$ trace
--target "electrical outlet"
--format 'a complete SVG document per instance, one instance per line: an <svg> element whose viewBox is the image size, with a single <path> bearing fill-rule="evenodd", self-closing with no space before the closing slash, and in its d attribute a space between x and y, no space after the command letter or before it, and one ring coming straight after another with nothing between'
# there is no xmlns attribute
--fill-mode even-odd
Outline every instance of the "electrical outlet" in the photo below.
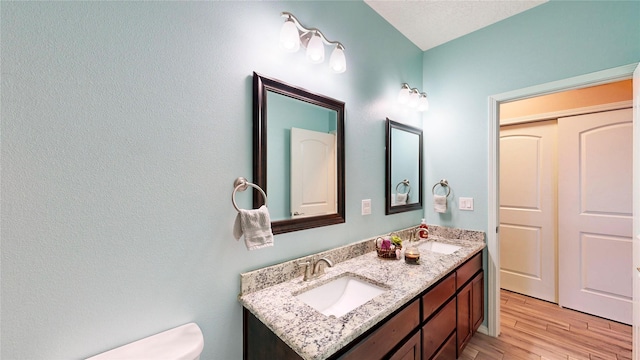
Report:
<svg viewBox="0 0 640 360"><path fill-rule="evenodd" d="M370 215L371 213L371 199L364 199L362 200L361 211L362 215Z"/></svg>
<svg viewBox="0 0 640 360"><path fill-rule="evenodd" d="M459 209L462 210L472 211L474 209L473 202L473 198L464 197L460 197L459 200Z"/></svg>

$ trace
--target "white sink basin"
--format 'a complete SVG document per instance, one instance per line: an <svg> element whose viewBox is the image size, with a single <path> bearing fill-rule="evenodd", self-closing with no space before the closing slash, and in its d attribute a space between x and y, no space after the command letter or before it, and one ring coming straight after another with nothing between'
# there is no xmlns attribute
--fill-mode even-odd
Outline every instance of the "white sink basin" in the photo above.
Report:
<svg viewBox="0 0 640 360"><path fill-rule="evenodd" d="M427 243L420 246L420 250L430 251L443 254L451 254L455 252L461 248L461 246L459 246L438 242L432 241L427 242Z"/></svg>
<svg viewBox="0 0 640 360"><path fill-rule="evenodd" d="M326 316L331 316L340 317L353 310L386 291L387 289L349 274L335 278L320 286L305 291L295 296L297 298Z"/></svg>

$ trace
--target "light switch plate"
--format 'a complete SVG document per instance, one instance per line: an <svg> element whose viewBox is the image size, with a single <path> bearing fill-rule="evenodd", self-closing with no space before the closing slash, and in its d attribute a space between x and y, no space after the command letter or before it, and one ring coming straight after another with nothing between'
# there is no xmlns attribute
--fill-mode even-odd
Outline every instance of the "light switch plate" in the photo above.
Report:
<svg viewBox="0 0 640 360"><path fill-rule="evenodd" d="M473 198L464 197L460 197L459 200L459 209L462 210L472 211L474 208L473 202Z"/></svg>
<svg viewBox="0 0 640 360"><path fill-rule="evenodd" d="M361 205L362 210L361 211L362 215L370 215L371 213L371 199L363 199L362 202L362 207Z"/></svg>

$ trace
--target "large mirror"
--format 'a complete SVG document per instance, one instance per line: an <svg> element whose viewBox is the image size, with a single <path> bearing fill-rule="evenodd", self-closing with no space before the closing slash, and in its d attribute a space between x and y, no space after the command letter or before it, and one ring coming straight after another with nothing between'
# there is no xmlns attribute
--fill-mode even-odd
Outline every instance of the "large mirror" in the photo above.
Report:
<svg viewBox="0 0 640 360"><path fill-rule="evenodd" d="M396 122L387 118L386 123L386 179L385 183L386 207L386 215L393 214L422 208L422 175L423 149L422 130L411 126Z"/></svg>
<svg viewBox="0 0 640 360"><path fill-rule="evenodd" d="M344 102L310 92L303 89L253 72L254 158L253 181L265 191L268 199L267 203L272 222L272 232L276 234L341 223L345 223L345 201ZM256 209L264 203L260 193L254 191L253 205Z"/></svg>

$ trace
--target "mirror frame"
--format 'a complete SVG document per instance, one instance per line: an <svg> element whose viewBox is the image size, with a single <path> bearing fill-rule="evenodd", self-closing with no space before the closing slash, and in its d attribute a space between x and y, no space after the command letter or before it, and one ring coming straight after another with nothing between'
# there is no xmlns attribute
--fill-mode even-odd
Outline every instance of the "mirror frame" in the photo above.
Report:
<svg viewBox="0 0 640 360"><path fill-rule="evenodd" d="M341 101L308 91L302 88L288 84L253 72L253 182L262 188L269 198L267 182L267 153L268 149L267 128L268 123L267 112L267 92L271 91L291 98L328 109L336 111L337 126L336 145L337 155L336 164L337 189L336 200L336 213L302 218L272 221L271 225L273 234L277 234L342 223L346 222L345 209L345 141L344 131L345 109L345 103ZM265 203L260 192L253 191L253 207L258 208Z"/></svg>
<svg viewBox="0 0 640 360"><path fill-rule="evenodd" d="M423 195L422 191L423 185L423 133L422 129L397 122L387 118L386 121L386 143L385 147L386 157L385 196L386 209L385 210L386 215L387 215L416 210L423 208ZM399 205L391 206L392 201L391 194L391 176L392 142L391 133L392 129L398 129L418 135L419 140L418 165L418 182L417 186L418 192L418 202L404 205Z"/></svg>

